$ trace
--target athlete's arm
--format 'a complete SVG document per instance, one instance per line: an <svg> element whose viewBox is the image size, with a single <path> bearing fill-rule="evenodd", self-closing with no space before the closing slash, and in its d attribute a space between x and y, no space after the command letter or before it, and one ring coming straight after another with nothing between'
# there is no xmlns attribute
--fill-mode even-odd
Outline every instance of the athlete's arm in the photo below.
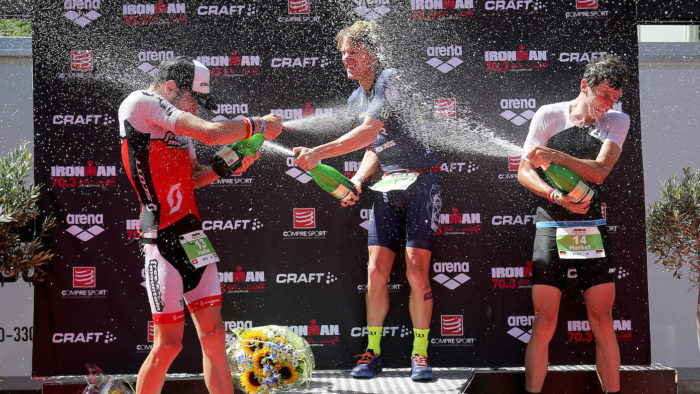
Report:
<svg viewBox="0 0 700 394"><path fill-rule="evenodd" d="M177 118L175 125L175 133L189 136L207 145L222 145L232 143L244 139L247 135L247 124L243 119L225 120L214 122L207 121L189 113L186 112ZM269 114L262 117L265 121L265 129L263 134L267 140L273 140L281 133L282 129L281 117L279 115ZM256 130L259 130L261 124L261 117L254 118Z"/></svg>
<svg viewBox="0 0 700 394"><path fill-rule="evenodd" d="M621 152L621 148L614 142L607 140L603 144L599 153L595 160L579 159L557 150L545 147L538 146L525 156L530 160L531 164L539 166L543 165L547 165L552 162L558 163L570 169L580 176L583 180L601 185L619 159Z"/></svg>
<svg viewBox="0 0 700 394"><path fill-rule="evenodd" d="M333 141L313 148L297 147L294 148L294 153L299 155L295 161L296 165L305 170L311 169L321 160L342 155L365 147L375 141L379 132L384 126L384 122L371 116L366 116L364 122L359 126Z"/></svg>
<svg viewBox="0 0 700 394"><path fill-rule="evenodd" d="M532 165L530 161L523 159L520 163L518 171L518 180L520 184L531 192L540 197L547 199L547 194L553 188L543 181ZM575 203L572 198L566 195L562 195L559 199L559 203L570 211L575 213L584 214L589 210L590 201L579 203Z"/></svg>
<svg viewBox="0 0 700 394"><path fill-rule="evenodd" d="M219 177L210 166L200 164L197 159L192 159L191 162L195 189L206 186L216 181ZM234 175L240 175L248 169L259 157L259 153L257 151L255 157L247 156L243 158L241 167L232 174Z"/></svg>

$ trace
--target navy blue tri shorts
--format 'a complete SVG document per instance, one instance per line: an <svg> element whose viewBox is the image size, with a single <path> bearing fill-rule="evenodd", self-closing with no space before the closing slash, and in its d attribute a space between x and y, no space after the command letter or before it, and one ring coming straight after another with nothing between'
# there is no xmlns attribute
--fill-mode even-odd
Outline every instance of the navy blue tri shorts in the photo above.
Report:
<svg viewBox="0 0 700 394"><path fill-rule="evenodd" d="M404 242L406 247L432 250L434 244L442 202L441 197L441 184L439 175L426 173L419 176L415 182L404 191L396 190L377 194L371 211L368 238L368 246L384 246L398 253Z"/></svg>

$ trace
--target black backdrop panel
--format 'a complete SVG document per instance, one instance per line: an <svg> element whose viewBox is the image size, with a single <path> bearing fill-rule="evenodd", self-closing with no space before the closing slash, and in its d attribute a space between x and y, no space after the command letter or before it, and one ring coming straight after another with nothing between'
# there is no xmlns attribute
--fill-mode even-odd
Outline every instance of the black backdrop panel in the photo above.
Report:
<svg viewBox="0 0 700 394"><path fill-rule="evenodd" d="M388 62L404 70L430 117L454 116L520 146L526 137L531 113L544 104L574 99L586 60L604 53L616 53L629 65L632 77L620 104L633 121L619 163L607 179L606 212L620 270L614 314L624 364L650 363L644 235L644 215L634 2L622 1L307 1L200 1L131 3L126 1L42 1L36 2L34 25L34 77L36 180L43 185L41 207L58 219L50 241L57 255L48 270L49 278L36 286L33 376L84 374L86 363L95 363L109 373L135 373L152 345L149 330L150 315L137 246L122 246L134 234L139 204L120 163L117 108L129 92L147 86L161 59L182 54L196 57L210 66L219 109L203 118L247 116L276 112L287 120L338 110L357 83L347 80L335 44L336 31L360 18L377 20L384 29ZM293 328L312 344L319 368L347 368L365 345L366 226L373 193L367 189L360 204L344 209L282 155L265 149L260 160L242 176L223 179L196 192L204 227L222 259L219 268L223 294L222 312L227 328L279 323ZM440 233L430 269L435 300L431 329L431 361L434 366L521 366L533 319L530 297L534 208L537 200L516 182L517 157L483 155L477 149L437 150L442 169L444 191ZM552 364L593 363L594 355L581 294L571 271L550 356ZM385 323L384 352L388 366L406 366L411 334L403 256L398 255L390 280L391 308ZM200 372L201 357L192 323L187 317L184 349L173 365L171 372ZM286 147L313 146L341 135L331 127L323 132L286 132L275 142ZM295 234L294 211L313 208L316 227L306 235ZM489 51L536 51L536 61L490 61ZM352 176L363 153L356 152L326 162ZM438 68L426 63L441 46L451 53ZM199 160L206 164L216 148L197 145ZM456 66L444 66L450 56L462 61ZM432 130L450 139L449 129Z"/></svg>

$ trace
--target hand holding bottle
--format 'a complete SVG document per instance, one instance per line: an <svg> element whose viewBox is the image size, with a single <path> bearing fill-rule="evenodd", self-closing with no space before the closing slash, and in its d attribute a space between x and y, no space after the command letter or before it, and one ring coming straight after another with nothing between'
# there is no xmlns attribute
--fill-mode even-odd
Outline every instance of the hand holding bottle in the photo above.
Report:
<svg viewBox="0 0 700 394"><path fill-rule="evenodd" d="M362 190L362 186L363 178L357 174L349 180L354 184L356 192L355 195L344 201L341 200L341 206L344 207L355 205L354 204L359 201Z"/></svg>
<svg viewBox="0 0 700 394"><path fill-rule="evenodd" d="M553 160L556 151L550 148L539 146L535 146L525 157L530 163L533 168L537 168L540 167L544 168L548 167Z"/></svg>
<svg viewBox="0 0 700 394"><path fill-rule="evenodd" d="M567 195L562 195L558 200L559 204L571 212L579 214L583 214L587 213L590 207L590 200L580 202L576 202L571 196Z"/></svg>
<svg viewBox="0 0 700 394"><path fill-rule="evenodd" d="M255 156L248 155L244 156L241 162L241 166L236 170L232 173L232 175L237 176L243 174L260 156L259 152L255 152Z"/></svg>
<svg viewBox="0 0 700 394"><path fill-rule="evenodd" d="M294 147L293 151L296 158L295 160L295 164L304 170L308 171L315 167L319 163L321 158L319 156L313 149L304 147Z"/></svg>

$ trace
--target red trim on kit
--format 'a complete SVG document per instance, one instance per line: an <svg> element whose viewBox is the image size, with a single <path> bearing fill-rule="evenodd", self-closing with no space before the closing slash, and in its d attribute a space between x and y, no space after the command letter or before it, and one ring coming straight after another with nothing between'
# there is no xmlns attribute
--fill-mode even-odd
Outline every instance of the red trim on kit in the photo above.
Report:
<svg viewBox="0 0 700 394"><path fill-rule="evenodd" d="M183 322L184 320L184 311L185 310L173 313L168 313L152 314L154 324L169 324Z"/></svg>
<svg viewBox="0 0 700 394"><path fill-rule="evenodd" d="M195 300L187 304L187 306L191 314L192 314L200 310L212 307L221 306L222 302L221 295L217 295L213 296L207 297Z"/></svg>

